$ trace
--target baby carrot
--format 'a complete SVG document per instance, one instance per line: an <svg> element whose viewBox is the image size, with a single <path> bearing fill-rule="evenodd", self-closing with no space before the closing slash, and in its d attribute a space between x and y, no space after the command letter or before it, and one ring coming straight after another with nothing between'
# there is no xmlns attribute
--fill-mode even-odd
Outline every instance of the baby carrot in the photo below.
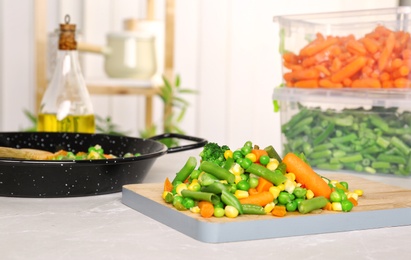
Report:
<svg viewBox="0 0 411 260"><path fill-rule="evenodd" d="M276 205L273 209L271 213L272 213L273 216L280 217L284 217L286 215L287 211L286 212L286 207L282 205Z"/></svg>
<svg viewBox="0 0 411 260"><path fill-rule="evenodd" d="M318 81L319 80L313 79L309 80L302 80L295 82L294 87L303 88L317 88L319 86Z"/></svg>
<svg viewBox="0 0 411 260"><path fill-rule="evenodd" d="M249 195L253 195L258 193L256 189L257 188L250 188L248 191Z"/></svg>
<svg viewBox="0 0 411 260"><path fill-rule="evenodd" d="M362 55L360 56L366 55L366 51L367 52L364 46L361 42L354 40L352 40L348 42L346 46L347 50L355 55Z"/></svg>
<svg viewBox="0 0 411 260"><path fill-rule="evenodd" d="M198 204L199 209L200 207L200 215L205 218L209 218L213 216L214 212L214 206L211 202L207 201L201 201Z"/></svg>
<svg viewBox="0 0 411 260"><path fill-rule="evenodd" d="M367 51L372 54L376 53L379 49L379 43L375 40L369 37L364 37L362 40L364 46Z"/></svg>
<svg viewBox="0 0 411 260"><path fill-rule="evenodd" d="M295 81L294 82L302 80L314 79L318 79L320 75L319 71L313 68L309 68L311 69L307 69L295 71L289 72L291 73L290 75L291 81Z"/></svg>
<svg viewBox="0 0 411 260"><path fill-rule="evenodd" d="M353 81L351 87L354 88L381 88L381 84L379 80L378 79L370 78L366 78L362 79L358 79Z"/></svg>
<svg viewBox="0 0 411 260"><path fill-rule="evenodd" d="M336 83L341 82L344 78L348 78L352 76L357 72L362 69L362 68L366 63L367 59L365 57L361 56L360 56L345 66L337 72L331 76L331 80Z"/></svg>
<svg viewBox="0 0 411 260"><path fill-rule="evenodd" d="M164 191L166 191L171 192L173 188L173 186L171 182L168 177L167 177L164 182Z"/></svg>
<svg viewBox="0 0 411 260"><path fill-rule="evenodd" d="M319 64L321 65L316 65L315 68L316 69L321 73L325 75L326 76L330 76L331 74L329 70L323 65Z"/></svg>
<svg viewBox="0 0 411 260"><path fill-rule="evenodd" d="M266 151L263 149L252 149L251 152L252 153L256 156L256 162L259 162L260 157L264 155L268 155L267 151Z"/></svg>
<svg viewBox="0 0 411 260"><path fill-rule="evenodd" d="M358 206L358 201L351 197L347 199L352 202L354 206Z"/></svg>
<svg viewBox="0 0 411 260"><path fill-rule="evenodd" d="M411 86L411 81L409 79L405 78L398 78L394 80L394 87L397 88L410 88Z"/></svg>
<svg viewBox="0 0 411 260"><path fill-rule="evenodd" d="M378 60L378 69L381 71L383 71L387 65L392 52L394 48L395 42L395 37L394 33L390 33L387 38L386 41L385 47L384 47Z"/></svg>
<svg viewBox="0 0 411 260"><path fill-rule="evenodd" d="M287 172L291 172L295 174L297 182L303 184L308 189L312 190L315 196L323 196L329 198L331 193L331 189L325 181L306 163L296 155L293 153L289 153L284 156L283 161L286 165L288 167L286 168Z"/></svg>
<svg viewBox="0 0 411 260"><path fill-rule="evenodd" d="M323 79L319 81L319 86L323 88L342 88L343 86L343 84L339 83L335 83L328 79Z"/></svg>
<svg viewBox="0 0 411 260"><path fill-rule="evenodd" d="M260 176L258 184L256 188L257 192L259 192L268 191L270 187L275 186L272 183L265 179L261 177Z"/></svg>
<svg viewBox="0 0 411 260"><path fill-rule="evenodd" d="M285 52L282 56L284 60L285 61L291 64L297 64L298 62L298 56L291 52Z"/></svg>
<svg viewBox="0 0 411 260"><path fill-rule="evenodd" d="M274 198L273 194L268 191L264 191L253 195L249 195L248 197L240 199L239 200L241 204L253 204L263 206L271 202L273 202Z"/></svg>
<svg viewBox="0 0 411 260"><path fill-rule="evenodd" d="M323 41L314 41L306 46L302 49L300 51L300 56L312 56L326 48L331 46L332 45L337 43L338 41L339 40L335 37L329 37Z"/></svg>

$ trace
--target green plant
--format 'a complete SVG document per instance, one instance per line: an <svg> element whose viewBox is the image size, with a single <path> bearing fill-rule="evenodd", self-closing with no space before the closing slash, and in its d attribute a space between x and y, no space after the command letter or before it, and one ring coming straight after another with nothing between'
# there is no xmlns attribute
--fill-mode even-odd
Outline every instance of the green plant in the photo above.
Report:
<svg viewBox="0 0 411 260"><path fill-rule="evenodd" d="M182 121L189 106L189 102L182 97L182 95L187 94L194 94L197 92L194 90L181 87L181 79L178 74L175 78L174 84L171 84L169 80L164 76L162 78L164 83L161 87L158 95L162 101L164 106L163 115L164 116L163 131L165 133L174 133L185 134L185 132L181 129L180 124ZM154 125L140 132L141 137L146 138L156 135L157 130L157 126ZM167 138L160 141L169 147L178 145L178 141L174 139L170 138Z"/></svg>

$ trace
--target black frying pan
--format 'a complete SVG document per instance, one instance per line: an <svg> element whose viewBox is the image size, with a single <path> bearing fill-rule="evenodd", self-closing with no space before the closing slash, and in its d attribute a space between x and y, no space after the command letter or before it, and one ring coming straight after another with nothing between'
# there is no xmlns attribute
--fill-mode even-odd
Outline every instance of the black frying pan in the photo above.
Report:
<svg viewBox="0 0 411 260"><path fill-rule="evenodd" d="M56 133L38 132L34 133L26 132L0 132L0 146L19 148L32 148L55 152L61 149L75 152L87 151L89 147L97 144L101 145L105 153L120 156L115 159L89 160L69 160L63 161L41 160L28 160L0 158L0 196L27 197L68 197L107 194L121 191L123 185L142 182L157 158L167 153L171 153L203 147L207 143L205 139L177 134L164 134L147 139L101 134ZM158 141L165 138L176 138L191 141L187 144L170 148ZM142 156L126 158L122 157L126 152L135 153L141 153Z"/></svg>

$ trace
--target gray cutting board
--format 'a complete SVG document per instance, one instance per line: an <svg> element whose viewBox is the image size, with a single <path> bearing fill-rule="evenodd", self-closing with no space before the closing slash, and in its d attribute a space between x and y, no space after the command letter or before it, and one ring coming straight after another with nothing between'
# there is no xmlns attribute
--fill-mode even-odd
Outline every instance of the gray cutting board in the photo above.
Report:
<svg viewBox="0 0 411 260"><path fill-rule="evenodd" d="M349 174L331 174L326 176L332 179L349 182L350 190L359 189L364 190L364 196L360 197L358 206L348 213L329 211L324 211L302 215L298 213L289 214L285 217L275 217L270 214L262 216L243 215L233 219L227 218L210 218L206 219L189 211L179 211L163 201L161 197L163 189L163 183L133 184L123 186L122 195L122 202L133 209L180 232L197 240L209 243L217 243L296 236L345 231L359 230L409 225L411 224L411 190L372 181Z"/></svg>

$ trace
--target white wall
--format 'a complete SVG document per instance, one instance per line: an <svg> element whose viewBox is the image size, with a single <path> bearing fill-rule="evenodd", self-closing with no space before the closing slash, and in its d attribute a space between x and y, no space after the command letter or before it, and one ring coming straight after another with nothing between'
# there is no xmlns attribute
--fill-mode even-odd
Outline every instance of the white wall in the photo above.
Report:
<svg viewBox="0 0 411 260"><path fill-rule="evenodd" d="M292 0L284 1L262 0L257 1L249 0L176 0L175 63L175 72L181 76L183 87L198 89L199 95L189 97L191 104L182 127L188 134L205 137L210 140L236 147L248 140L264 145L269 144L280 146L279 115L273 113L271 98L272 90L281 82L280 59L277 49L278 33L272 21L273 16L293 13L322 12L389 7L397 5L397 0L374 1L370 0L334 0ZM23 113L23 109L34 109L34 97L33 4L32 0L1 0L0 8L0 131L17 131L29 124ZM132 16L140 17L145 11L145 0L139 0L58 0L48 0L48 30L52 31L62 21L65 14L70 13L74 22L81 28L84 41L104 45L106 32L120 30L123 19ZM122 97L92 96L96 112L102 116L110 115L117 124L121 125L123 130L130 130L132 135L136 135L143 128L144 116L143 102L142 98L132 96ZM93 78L104 76L102 55L87 54L83 57L85 77ZM158 0L156 17L160 19L164 16L164 0ZM161 103L156 99L155 122L161 124Z"/></svg>

